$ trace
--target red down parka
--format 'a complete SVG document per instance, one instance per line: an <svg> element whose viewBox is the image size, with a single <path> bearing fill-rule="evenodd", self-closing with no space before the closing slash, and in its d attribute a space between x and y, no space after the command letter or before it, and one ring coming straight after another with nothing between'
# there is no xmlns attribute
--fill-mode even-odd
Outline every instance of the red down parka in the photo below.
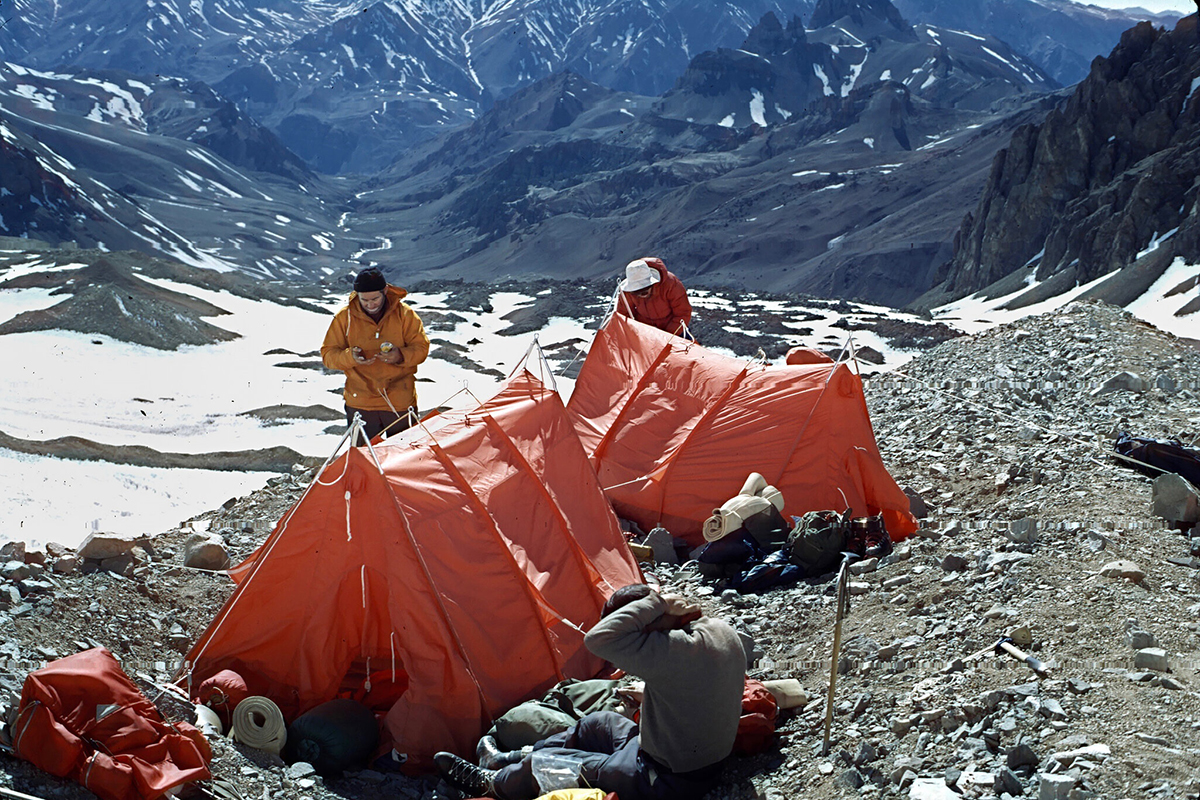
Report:
<svg viewBox="0 0 1200 800"><path fill-rule="evenodd" d="M52 775L75 780L103 800L154 800L177 785L210 778L211 751L202 733L187 723L166 724L154 705L123 672L115 657L105 648L94 648L55 661L27 675L13 731L13 751L20 757Z"/></svg>
<svg viewBox="0 0 1200 800"><path fill-rule="evenodd" d="M323 363L328 368L346 372L346 382L343 394L346 405L353 409L368 411L385 411L393 409L402 415L408 407L416 407L415 375L418 367L428 356L430 341L416 312L401 300L408 295L404 289L390 285L386 287L387 308L378 324L361 308L356 291L350 294L348 305L337 313L326 334L321 350ZM350 349L358 346L368 359L380 354L380 345L386 341L391 343L402 353L402 361L393 365L379 360L367 365L356 363Z"/></svg>
<svg viewBox="0 0 1200 800"><path fill-rule="evenodd" d="M647 265L659 273L661 280L653 285L649 296L641 299L629 292L623 292L617 304L617 312L628 316L632 308L632 317L636 320L676 335L682 335L683 325L691 325L692 309L684 286L678 277L667 270L662 259L651 257L643 259Z"/></svg>

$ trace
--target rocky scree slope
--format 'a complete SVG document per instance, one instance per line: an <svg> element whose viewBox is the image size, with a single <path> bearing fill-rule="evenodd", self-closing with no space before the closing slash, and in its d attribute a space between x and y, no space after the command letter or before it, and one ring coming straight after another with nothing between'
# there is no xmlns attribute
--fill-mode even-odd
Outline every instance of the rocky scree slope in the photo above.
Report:
<svg viewBox="0 0 1200 800"><path fill-rule="evenodd" d="M1076 303L1059 312L943 343L912 361L900 374L875 376L866 387L881 452L895 477L926 500L922 529L883 560L855 565L843 637L830 753L820 754L835 602L829 577L761 595L742 596L701 581L691 564L651 566L647 578L696 599L755 639L755 678L797 677L811 695L808 704L780 716L778 742L762 755L730 759L710 800L944 797L1179 798L1196 796L1200 771L1200 580L1188 557L1189 540L1150 513L1151 481L1107 458L1114 430L1194 438L1200 427L1200 356L1192 346L1101 303ZM182 569L187 526L145 540L110 572L95 563L56 565L71 554L28 553L8 545L0 651L6 658L0 684L12 705L25 668L97 643L109 646L152 694L231 591L226 577ZM247 798L453 798L445 784L366 770L327 780L220 739L213 771ZM300 472L277 477L267 489L229 502L192 523L222 532L234 561L246 556L268 533L253 520L277 520L313 476ZM0 757L0 787L72 800L88 793L13 760ZM965 658L1021 627L1029 630L1029 652L1051 665L1046 679L1006 657ZM1113 577L1101 573L1115 560L1135 561ZM159 702L170 715L187 712L164 697ZM1143 383L1114 375L1136 373Z"/></svg>

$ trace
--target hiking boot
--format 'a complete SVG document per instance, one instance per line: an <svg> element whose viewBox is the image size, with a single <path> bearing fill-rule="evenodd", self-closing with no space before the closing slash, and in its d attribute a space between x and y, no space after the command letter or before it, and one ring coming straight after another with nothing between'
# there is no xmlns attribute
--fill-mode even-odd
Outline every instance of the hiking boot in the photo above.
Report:
<svg viewBox="0 0 1200 800"><path fill-rule="evenodd" d="M884 526L881 524L877 527L872 527L864 533L865 547L864 554L866 558L881 558L893 552L893 544Z"/></svg>
<svg viewBox="0 0 1200 800"><path fill-rule="evenodd" d="M445 752L439 752L434 755L434 763L449 782L465 791L473 797L491 796L493 792L493 779L496 771L481 768L451 753Z"/></svg>
<svg viewBox="0 0 1200 800"><path fill-rule="evenodd" d="M893 549L891 540L887 532L881 516L857 518L851 520L847 538L847 549L864 558L881 558L891 553Z"/></svg>
<svg viewBox="0 0 1200 800"><path fill-rule="evenodd" d="M520 762L523 757L522 751L501 751L495 737L486 735L480 739L476 752L478 765L487 770L498 770L502 767Z"/></svg>

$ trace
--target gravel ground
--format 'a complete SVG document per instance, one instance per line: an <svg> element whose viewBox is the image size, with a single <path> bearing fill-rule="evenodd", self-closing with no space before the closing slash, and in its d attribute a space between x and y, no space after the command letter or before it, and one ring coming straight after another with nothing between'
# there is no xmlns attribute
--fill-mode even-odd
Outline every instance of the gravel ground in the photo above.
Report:
<svg viewBox="0 0 1200 800"><path fill-rule="evenodd" d="M1197 798L1200 792L1200 578L1188 536L1151 513L1153 481L1110 458L1116 433L1194 440L1200 432L1200 355L1194 347L1102 304L1076 303L1059 312L936 345L897 372L869 377L867 394L881 451L892 474L929 507L920 531L880 562L859 564L850 579L851 607L844 624L829 753L821 752L836 592L829 577L758 595L739 595L703 581L692 566L654 565L647 574L666 588L692 597L754 638L758 657L752 678L799 678L812 700L780 716L778 742L758 756L731 759L711 800L855 797ZM181 567L188 526L147 538L118 574L89 566L65 575L34 566L21 581L0 579L0 706L13 707L26 672L46 661L98 644L109 647L151 698L231 591L227 577ZM436 781L367 770L327 780L224 740L214 743L214 774L245 798L397 798L429 800L449 793ZM196 520L223 534L235 561L251 551L301 492L312 474L300 470ZM0 786L41 797L86 798L89 792L0 755ZM1028 635L1027 651L1049 665L1045 678L1007 656L970 657L1006 635ZM182 718L188 709L164 696L157 701L168 718ZM1117 560L1133 562L1114 578L1101 573ZM56 557L28 553L22 560L51 564Z"/></svg>

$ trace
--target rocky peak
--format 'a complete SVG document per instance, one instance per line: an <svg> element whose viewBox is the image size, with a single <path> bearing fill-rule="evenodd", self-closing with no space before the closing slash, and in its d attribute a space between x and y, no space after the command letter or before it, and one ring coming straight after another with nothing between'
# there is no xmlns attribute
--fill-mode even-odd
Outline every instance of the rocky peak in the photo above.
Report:
<svg viewBox="0 0 1200 800"><path fill-rule="evenodd" d="M1160 265L1123 290L1127 293L1146 288L1144 280L1157 278L1175 254L1194 262L1200 257L1200 213L1193 184L1200 172L1200 99L1196 95L1195 77L1200 73L1200 46L1194 15L1181 21L1172 32L1144 22L1126 32L1108 58L1097 58L1087 79L1040 124L1018 128L1009 146L997 154L984 193L975 211L965 218L955 240L955 254L938 275L948 295L961 296L990 285L1025 267L1034 267L1040 282L1054 277L1059 284L1084 283L1129 266L1155 244Z"/></svg>
<svg viewBox="0 0 1200 800"><path fill-rule="evenodd" d="M888 0L818 0L809 23L809 29L816 29L842 22L846 22L861 31L873 36L885 35L894 38L898 35L906 39L915 39L915 33L896 7Z"/></svg>
<svg viewBox="0 0 1200 800"><path fill-rule="evenodd" d="M508 130L532 130L553 131L569 126L580 114L613 95L613 92L569 70L564 70L535 83L498 102L481 121L490 128Z"/></svg>
<svg viewBox="0 0 1200 800"><path fill-rule="evenodd" d="M764 15L756 26L749 31L741 49L768 57L786 52L798 44L802 44L807 41L804 27L799 17L793 17L785 29L773 12L769 12Z"/></svg>

